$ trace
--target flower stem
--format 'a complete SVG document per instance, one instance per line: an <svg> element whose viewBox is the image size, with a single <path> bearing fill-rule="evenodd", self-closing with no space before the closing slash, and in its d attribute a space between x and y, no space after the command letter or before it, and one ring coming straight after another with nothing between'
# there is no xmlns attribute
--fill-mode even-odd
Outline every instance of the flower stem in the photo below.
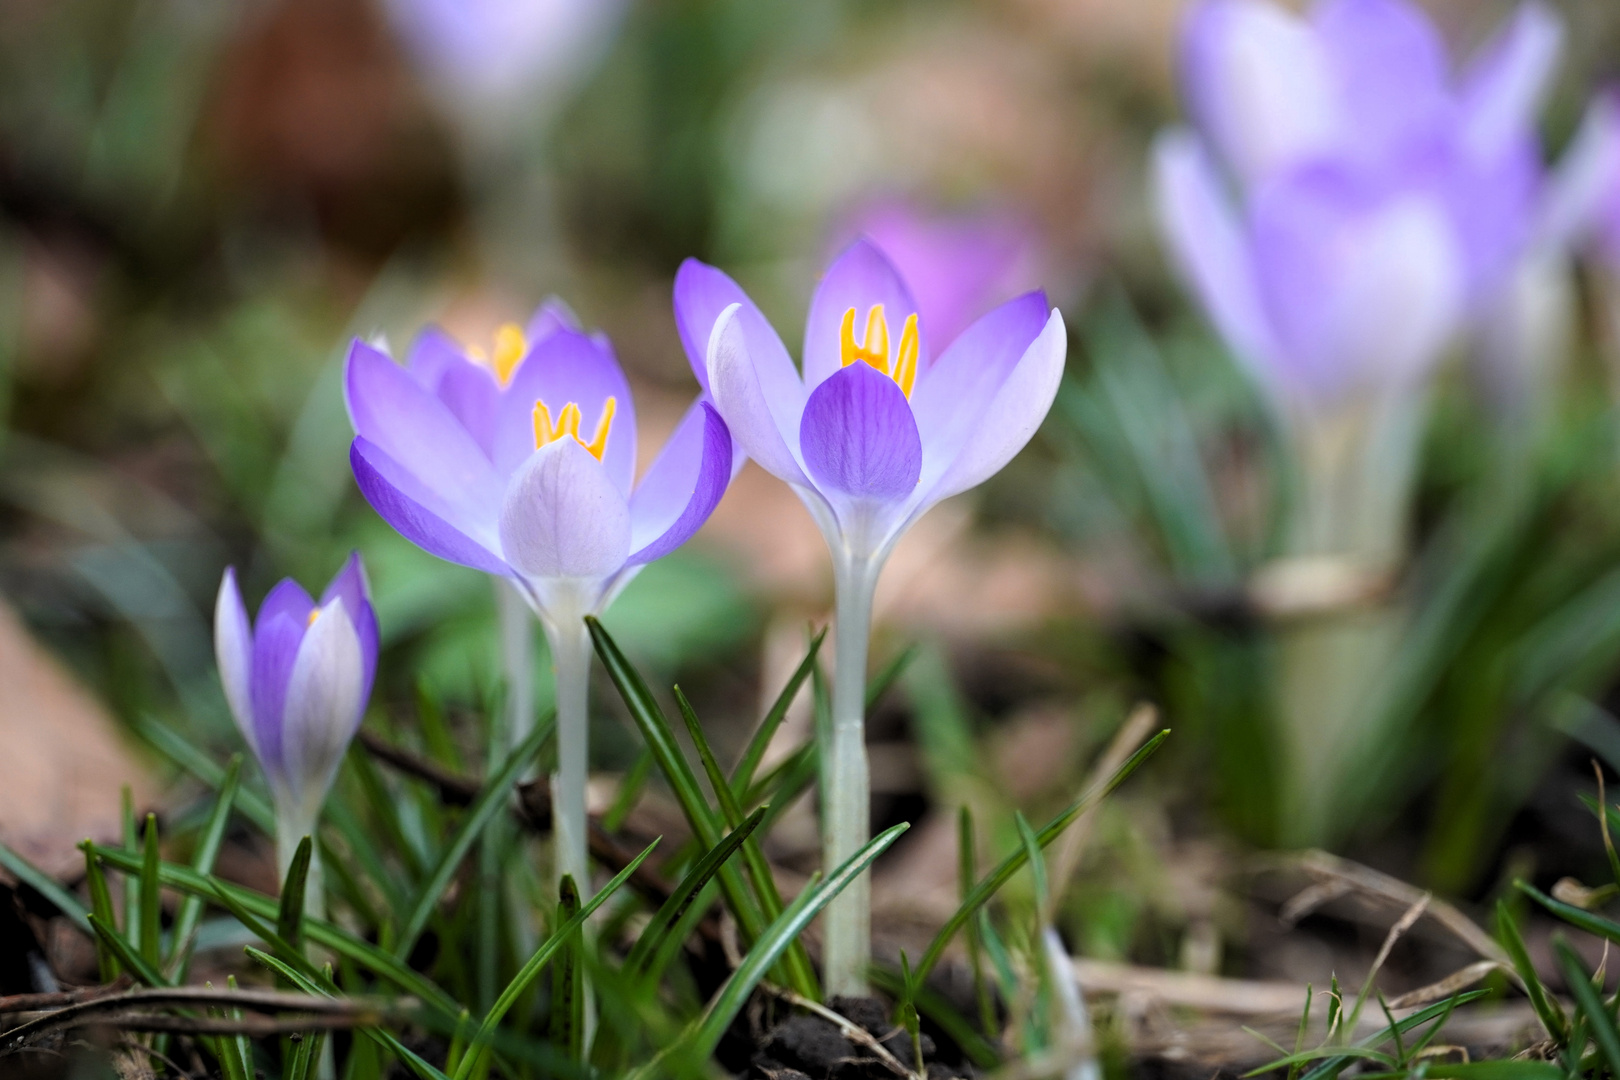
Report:
<svg viewBox="0 0 1620 1080"><path fill-rule="evenodd" d="M506 688L504 737L508 748L517 746L531 732L534 721L533 616L523 593L508 580L496 579L494 583L496 598L502 665Z"/></svg>
<svg viewBox="0 0 1620 1080"><path fill-rule="evenodd" d="M830 751L823 756L824 809L823 862L826 873L848 860L868 841L870 832L870 792L864 727L866 678L872 602L879 564L869 559L852 558L839 568L836 577L836 643ZM871 953L870 932L870 877L863 873L826 907L824 979L828 995L866 996Z"/></svg>
<svg viewBox="0 0 1620 1080"><path fill-rule="evenodd" d="M566 619L554 624L547 619L546 629L554 663L557 722L558 765L552 781L555 856L554 877L559 883L563 874L572 875L582 892L588 893L586 782L588 767L588 681L592 646L583 619Z"/></svg>
<svg viewBox="0 0 1620 1080"><path fill-rule="evenodd" d="M317 802L313 814L301 807L286 810L277 805L276 849L278 868L278 882L284 884L287 872L299 845L305 836L314 837L319 809ZM304 914L311 918L324 920L326 916L324 900L324 883L322 865L318 844L313 844L305 883Z"/></svg>

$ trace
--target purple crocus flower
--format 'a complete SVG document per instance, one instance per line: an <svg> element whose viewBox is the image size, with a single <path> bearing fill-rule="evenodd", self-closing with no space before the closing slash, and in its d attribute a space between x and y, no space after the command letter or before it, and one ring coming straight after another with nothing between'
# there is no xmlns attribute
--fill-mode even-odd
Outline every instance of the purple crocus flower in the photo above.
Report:
<svg viewBox="0 0 1620 1080"><path fill-rule="evenodd" d="M978 319L935 358L930 348L931 333L906 282L875 244L857 240L831 264L810 302L801 373L759 309L725 273L689 259L676 276L676 315L683 343L697 373L743 450L768 471L789 483L814 516L833 556L837 602L836 664L831 739L822 773L825 781L824 864L838 866L866 843L869 797L864 742L864 692L872 596L882 565L905 529L936 502L979 484L1001 469L1032 437L1053 402L1063 371L1067 340L1063 320L1038 291L1013 299ZM828 908L825 941L826 986L830 994L863 994L870 955L869 884L864 878L851 884Z"/></svg>
<svg viewBox="0 0 1620 1080"><path fill-rule="evenodd" d="M733 439L715 408L702 398L694 403L639 483L635 483L636 421L630 388L605 336L581 333L561 305L546 305L523 330L512 324L498 330L492 352L464 349L440 331L430 329L414 344L405 368L363 341L353 343L346 372L347 405L356 433L349 456L358 485L375 510L401 534L432 555L507 579L539 616L550 645L557 678L559 772L554 787L559 872L586 881L587 683L590 647L583 618L601 611L643 566L681 546L707 519L730 483Z"/></svg>
<svg viewBox="0 0 1620 1080"><path fill-rule="evenodd" d="M297 582L286 578L271 590L251 624L232 568L225 571L216 602L215 643L219 671L233 718L268 779L277 812L278 850L283 871L302 837L311 833L346 749L359 726L373 684L378 652L378 627L361 558L355 552L329 584L317 604Z"/></svg>
<svg viewBox="0 0 1620 1080"><path fill-rule="evenodd" d="M1597 95L1590 103L1581 126L1553 176L1544 208L1543 229L1551 245L1561 249L1573 247L1590 249L1611 268L1620 268L1620 90L1608 89Z"/></svg>

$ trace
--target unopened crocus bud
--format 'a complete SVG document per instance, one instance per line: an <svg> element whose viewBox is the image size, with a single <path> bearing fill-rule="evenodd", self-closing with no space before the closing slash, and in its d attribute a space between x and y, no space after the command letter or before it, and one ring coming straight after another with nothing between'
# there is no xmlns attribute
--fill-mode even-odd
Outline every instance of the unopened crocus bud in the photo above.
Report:
<svg viewBox="0 0 1620 1080"><path fill-rule="evenodd" d="M373 684L378 650L378 626L360 556L354 553L316 603L298 583L286 578L271 590L251 625L233 569L226 570L216 601L215 644L220 677L234 719L268 779L276 809L278 860L283 874L302 836L311 834L342 759L359 726Z"/></svg>

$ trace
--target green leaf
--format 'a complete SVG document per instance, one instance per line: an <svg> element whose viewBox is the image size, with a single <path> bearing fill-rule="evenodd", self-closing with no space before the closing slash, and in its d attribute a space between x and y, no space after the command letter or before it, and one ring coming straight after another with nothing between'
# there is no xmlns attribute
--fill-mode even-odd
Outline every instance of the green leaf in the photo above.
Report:
<svg viewBox="0 0 1620 1080"><path fill-rule="evenodd" d="M916 643L908 646L880 670L868 683L865 696L865 707L869 712L883 696L900 678L918 654L919 649Z"/></svg>
<svg viewBox="0 0 1620 1080"><path fill-rule="evenodd" d="M300 954L302 947L302 926L305 907L308 875L313 849L312 837L306 836L301 839L288 867L279 902L276 924L278 934L288 945L293 953Z"/></svg>
<svg viewBox="0 0 1620 1080"><path fill-rule="evenodd" d="M88 913L84 907L71 893L64 889L49 875L40 870L4 844L0 842L0 864L20 881L24 882L46 899L84 931L89 932Z"/></svg>
<svg viewBox="0 0 1620 1080"><path fill-rule="evenodd" d="M756 942L717 994L706 1011L682 1037L681 1042L696 1060L706 1060L711 1057L721 1038L762 978L792 942L827 904L861 873L910 826L902 822L875 837L823 882L811 882ZM659 1059L654 1059L643 1071L650 1071Z"/></svg>
<svg viewBox="0 0 1620 1080"><path fill-rule="evenodd" d="M1620 944L1620 925L1608 919L1554 899L1521 880L1514 883L1519 890L1551 912L1578 928Z"/></svg>
<svg viewBox="0 0 1620 1080"><path fill-rule="evenodd" d="M1593 1038L1607 1063L1609 1075L1620 1078L1620 1038L1612 1016L1592 982L1592 977L1562 934L1554 934L1553 946L1568 989L1575 1001L1576 1007L1590 1026Z"/></svg>
<svg viewBox="0 0 1620 1080"><path fill-rule="evenodd" d="M522 995L528 990L552 956L601 904L620 888L658 845L656 839L609 882L571 918L557 928L529 959L507 986L482 1021L455 1071L455 1080L467 1080L483 1056L499 1023Z"/></svg>
<svg viewBox="0 0 1620 1080"><path fill-rule="evenodd" d="M1367 1055L1360 1051L1369 1050L1390 1039L1394 1033L1390 1027L1380 1029L1353 1046L1325 1048L1270 1064L1245 1075L1255 1075L1283 1065L1285 1061L1310 1060L1314 1056L1321 1059L1321 1064L1305 1074L1304 1080L1325 1080L1335 1077L1357 1059ZM1446 1001L1425 1008L1403 1019L1393 1027L1404 1033L1449 1013L1457 1006L1491 996L1491 990L1475 990L1456 995ZM1339 999L1336 978L1334 984L1335 997L1330 1000L1330 1011ZM1343 1013L1341 1003L1338 1011L1341 1018Z"/></svg>
<svg viewBox="0 0 1620 1080"><path fill-rule="evenodd" d="M140 715L132 722L136 732L157 750L175 764L215 790L223 788L227 776L227 768L219 765L192 742L149 715ZM251 791L241 790L234 800L238 809L268 836L275 836L275 815L270 803Z"/></svg>
<svg viewBox="0 0 1620 1080"><path fill-rule="evenodd" d="M1009 856L975 887L932 940L916 970L916 977L919 982L925 980L939 960L950 941L974 913L990 899L1028 860L1028 852L1021 848ZM1171 732L1165 728L1142 746L1107 779L1085 793L1044 827L1036 837L1039 847L1046 847L1083 813L1117 788L1143 762L1154 753Z"/></svg>
<svg viewBox="0 0 1620 1080"><path fill-rule="evenodd" d="M111 927L101 922L94 914L87 916L91 930L102 943L115 955L119 962L134 978L145 986L157 988L167 985L160 973L125 939Z"/></svg>
<svg viewBox="0 0 1620 1080"><path fill-rule="evenodd" d="M1565 1074L1561 1068L1551 1062L1507 1059L1454 1063L1432 1063L1427 1065L1424 1075L1435 1080L1564 1080Z"/></svg>
<svg viewBox="0 0 1620 1080"><path fill-rule="evenodd" d="M254 1080L251 1051L246 1038L240 1035L223 1035L209 1041L211 1050L219 1064L226 1080ZM210 1013L226 1019L240 1019L242 1013L237 1009L211 1009ZM236 981L234 975L227 978L228 989L236 990Z"/></svg>
<svg viewBox="0 0 1620 1080"><path fill-rule="evenodd" d="M149 812L145 821L143 841L143 862L139 880L140 899L138 933L135 937L142 959L150 969L155 971L161 964L161 921L160 887L158 867L161 860L156 817Z"/></svg>
<svg viewBox="0 0 1620 1080"><path fill-rule="evenodd" d="M965 1055L979 1068L988 1072L1003 1063L1002 1055L942 995L925 985L914 987L911 999L920 1013L933 1021L960 1047ZM873 984L899 999L906 992L903 975L883 967L873 967L871 974Z"/></svg>
<svg viewBox="0 0 1620 1080"><path fill-rule="evenodd" d="M521 775L531 764L552 728L552 719L544 718L506 759L500 770L484 786L464 817L455 835L446 846L418 896L401 930L393 950L395 957L403 960L409 956L461 863L492 817L503 810L509 802L511 790Z"/></svg>
<svg viewBox="0 0 1620 1080"><path fill-rule="evenodd" d="M1513 967L1525 989L1533 1008L1549 1037L1561 1045L1568 1038L1568 1022L1561 1005L1547 993L1544 985L1537 974L1515 920L1505 901L1499 900L1497 906L1498 937L1509 957Z"/></svg>
<svg viewBox="0 0 1620 1080"><path fill-rule="evenodd" d="M731 789L740 795L748 789L771 741L786 716L791 704L814 669L819 651L824 641L827 631L825 627L812 638L805 656L777 697L754 733L732 772L730 779Z"/></svg>
<svg viewBox="0 0 1620 1080"><path fill-rule="evenodd" d="M622 779L615 794L614 801L603 815L601 821L602 828L609 833L618 832L641 795L655 762L650 751L644 747Z"/></svg>
<svg viewBox="0 0 1620 1080"><path fill-rule="evenodd" d="M91 899L92 911L103 924L109 927L116 927L116 919L107 882L99 858L95 855L93 842L87 839L79 845L85 857L87 888ZM118 977L119 967L115 953L96 935L90 931L87 919L84 928L95 940L98 962L98 971L100 982L106 985Z"/></svg>
<svg viewBox="0 0 1620 1080"><path fill-rule="evenodd" d="M1041 920L1044 924L1048 898L1048 886L1046 870L1040 844L1027 820L1021 812L1015 811L1015 823L1026 858L1030 865L1033 879L1033 891L1038 911L1042 913Z"/></svg>
<svg viewBox="0 0 1620 1080"><path fill-rule="evenodd" d="M720 807L726 826L731 829L739 828L744 818L728 780L720 769L704 734L699 720L683 692L676 686L673 692L687 729ZM743 861L765 919L773 921L782 914L783 906L775 881L757 838L745 838L742 850ZM801 942L794 940L784 956L780 974L794 991L812 1000L820 1000L820 988L808 955Z"/></svg>
<svg viewBox="0 0 1620 1080"><path fill-rule="evenodd" d="M760 824L769 808L761 807L701 857L689 870L643 930L624 961L623 970L632 976L644 970L644 965L656 955L670 931L676 926L696 898L726 860L730 858Z"/></svg>
<svg viewBox="0 0 1620 1080"><path fill-rule="evenodd" d="M193 870L201 874L211 873L224 839L239 784L242 754L234 754L228 762L214 804L198 837L192 863ZM167 967L176 984L183 984L189 967L193 937L199 925L205 905L200 897L188 896L181 903L172 932L173 945Z"/></svg>
<svg viewBox="0 0 1620 1080"><path fill-rule="evenodd" d="M581 956L580 932L575 930L564 942L552 964L552 994L550 1010L550 1038L552 1043L562 1048L570 1060L580 1061L584 1055L585 1000L584 967ZM577 887L571 875L564 874L560 883L557 918L566 924L574 922L580 908L580 900Z"/></svg>

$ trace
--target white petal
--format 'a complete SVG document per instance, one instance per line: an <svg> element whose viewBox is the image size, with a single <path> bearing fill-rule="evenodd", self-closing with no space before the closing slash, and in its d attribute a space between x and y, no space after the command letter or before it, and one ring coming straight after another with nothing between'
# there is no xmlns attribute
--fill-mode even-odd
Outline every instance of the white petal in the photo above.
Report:
<svg viewBox="0 0 1620 1080"><path fill-rule="evenodd" d="M772 402L766 396L748 348L747 338L737 314L740 305L734 304L724 310L716 321L710 335L707 360L711 392L717 409L744 452L772 474L785 481L810 486L796 448L785 440L773 409L797 410L786 429L797 432L803 408L802 386L797 400Z"/></svg>
<svg viewBox="0 0 1620 1080"><path fill-rule="evenodd" d="M365 680L360 639L340 600L334 600L321 609L303 639L289 680L284 717L282 761L288 788L306 803L319 801L329 787L362 717Z"/></svg>
<svg viewBox="0 0 1620 1080"><path fill-rule="evenodd" d="M240 731L255 755L259 754L251 705L252 639L250 621L241 597L233 568L227 568L222 579L216 602L215 623L215 646L217 666L229 708Z"/></svg>
<svg viewBox="0 0 1620 1080"><path fill-rule="evenodd" d="M503 551L508 562L532 578L604 579L621 568L630 554L631 522L628 504L600 462L575 440L566 436L536 451L517 471L508 485L501 513L500 530Z"/></svg>

